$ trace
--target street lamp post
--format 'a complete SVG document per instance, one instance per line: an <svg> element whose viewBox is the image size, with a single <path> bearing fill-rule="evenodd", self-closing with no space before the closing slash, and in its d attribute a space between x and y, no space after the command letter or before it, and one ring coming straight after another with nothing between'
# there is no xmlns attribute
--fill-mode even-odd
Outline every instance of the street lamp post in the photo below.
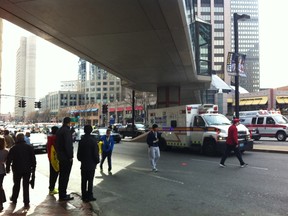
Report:
<svg viewBox="0 0 288 216"><path fill-rule="evenodd" d="M246 14L238 15L240 14L235 13L233 14L234 22L234 47L235 45L234 51L236 56L235 63L236 74L235 79L235 117L238 118L239 118L239 74L238 49L238 21L241 20L245 20L250 19L250 16Z"/></svg>

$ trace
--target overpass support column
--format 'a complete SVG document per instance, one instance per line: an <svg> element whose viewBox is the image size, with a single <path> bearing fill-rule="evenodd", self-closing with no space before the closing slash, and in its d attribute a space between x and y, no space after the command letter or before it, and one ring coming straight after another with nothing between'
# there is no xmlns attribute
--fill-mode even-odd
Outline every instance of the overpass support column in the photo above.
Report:
<svg viewBox="0 0 288 216"><path fill-rule="evenodd" d="M163 86L161 87L157 87L157 107L160 108L167 107L176 106L180 105L180 87L176 86Z"/></svg>

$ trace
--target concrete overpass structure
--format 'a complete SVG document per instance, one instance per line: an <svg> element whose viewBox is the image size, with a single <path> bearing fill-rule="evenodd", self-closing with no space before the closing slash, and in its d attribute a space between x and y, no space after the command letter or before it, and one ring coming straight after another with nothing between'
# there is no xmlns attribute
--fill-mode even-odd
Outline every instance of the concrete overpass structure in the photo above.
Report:
<svg viewBox="0 0 288 216"><path fill-rule="evenodd" d="M0 0L0 16L5 19L59 46L92 63L104 68L109 72L121 78L124 86L137 90L144 91L157 92L159 106L167 106L190 103L202 103L199 91L209 88L211 80L211 34L210 25L195 19L190 0L111 0L107 1L99 0Z"/></svg>

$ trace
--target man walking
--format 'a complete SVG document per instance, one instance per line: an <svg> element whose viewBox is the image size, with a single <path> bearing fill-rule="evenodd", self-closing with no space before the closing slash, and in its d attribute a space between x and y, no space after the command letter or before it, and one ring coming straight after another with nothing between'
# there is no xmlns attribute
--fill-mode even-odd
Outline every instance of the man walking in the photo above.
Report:
<svg viewBox="0 0 288 216"><path fill-rule="evenodd" d="M61 128L57 131L56 136L56 146L55 144L58 159L59 161L59 184L58 188L59 192L59 200L62 201L68 201L73 199L75 198L68 195L67 194L67 188L69 180L71 170L73 162L73 144L72 135L70 130L70 126L71 120L68 116L63 119L63 124Z"/></svg>
<svg viewBox="0 0 288 216"><path fill-rule="evenodd" d="M29 181L31 173L35 172L36 166L36 160L33 148L32 146L27 144L24 140L24 133L18 133L16 137L16 142L14 146L10 150L7 157L6 166L6 172L9 173L11 164L12 164L13 178L14 183L12 195L10 199L13 203L13 204L17 204L18 195L19 195L21 179L23 179L23 199L25 208L29 208L30 199L29 198Z"/></svg>
<svg viewBox="0 0 288 216"><path fill-rule="evenodd" d="M103 171L103 164L107 156L108 164L108 173L111 174L112 174L111 169L112 171L112 165L111 158L114 146L114 140L112 136L111 135L111 129L108 128L105 135L102 136L101 139L103 143L102 148L102 157L100 165L100 169L102 173Z"/></svg>
<svg viewBox="0 0 288 216"><path fill-rule="evenodd" d="M85 135L81 137L81 139L79 142L78 150L77 154L77 158L81 163L81 184L82 200L85 202L94 201L97 199L93 197L93 181L95 173L96 166L99 162L99 151L96 138L95 137L91 135L92 130L92 126L90 125L85 125L84 127L84 131Z"/></svg>
<svg viewBox="0 0 288 216"><path fill-rule="evenodd" d="M235 118L234 120L233 118L233 124L229 127L228 132L228 136L226 142L226 149L223 155L219 166L223 168L227 166L224 165L225 161L232 150L233 150L239 161L242 168L247 166L247 165L243 160L239 149L238 136L238 131L237 126L239 123L239 119Z"/></svg>
<svg viewBox="0 0 288 216"><path fill-rule="evenodd" d="M157 130L158 126L157 124L153 124L152 129L148 134L147 137L148 151L149 159L151 163L152 169L152 171L157 172L158 170L156 166L157 166L157 162L160 157L159 140L159 139L161 135Z"/></svg>

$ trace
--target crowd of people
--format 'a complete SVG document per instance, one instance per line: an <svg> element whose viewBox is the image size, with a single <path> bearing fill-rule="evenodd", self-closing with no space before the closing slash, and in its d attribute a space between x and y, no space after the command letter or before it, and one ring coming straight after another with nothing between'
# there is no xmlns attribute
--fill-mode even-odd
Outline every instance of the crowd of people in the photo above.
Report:
<svg viewBox="0 0 288 216"><path fill-rule="evenodd" d="M5 188L3 186L4 177L12 170L14 183L10 200L16 206L20 189L20 182L23 181L23 196L24 208L30 208L29 189L29 182L31 185L31 177L35 176L36 164L36 159L33 147L30 143L30 133L19 132L11 135L8 130L4 130L0 138L0 211L3 211L3 204L6 200ZM59 128L55 126L51 128L51 132L47 138L47 149L49 164L49 195L59 194L59 201L68 201L75 198L67 193L67 189L74 156L73 145L73 131L70 127L71 121L70 117L64 117L62 126ZM103 164L106 158L108 159L108 170L111 175L112 168L111 157L114 145L114 141L110 129L107 130L106 135L100 138L102 145L98 145L98 141L95 137L91 135L92 129L91 125L84 126L84 134L78 144L77 158L81 163L81 188L82 200L86 202L97 200L93 194L93 181L97 164L99 163L103 171ZM58 179L58 188L56 188L56 183ZM102 154L101 161L99 154L101 152ZM99 146L101 146L100 151Z"/></svg>

